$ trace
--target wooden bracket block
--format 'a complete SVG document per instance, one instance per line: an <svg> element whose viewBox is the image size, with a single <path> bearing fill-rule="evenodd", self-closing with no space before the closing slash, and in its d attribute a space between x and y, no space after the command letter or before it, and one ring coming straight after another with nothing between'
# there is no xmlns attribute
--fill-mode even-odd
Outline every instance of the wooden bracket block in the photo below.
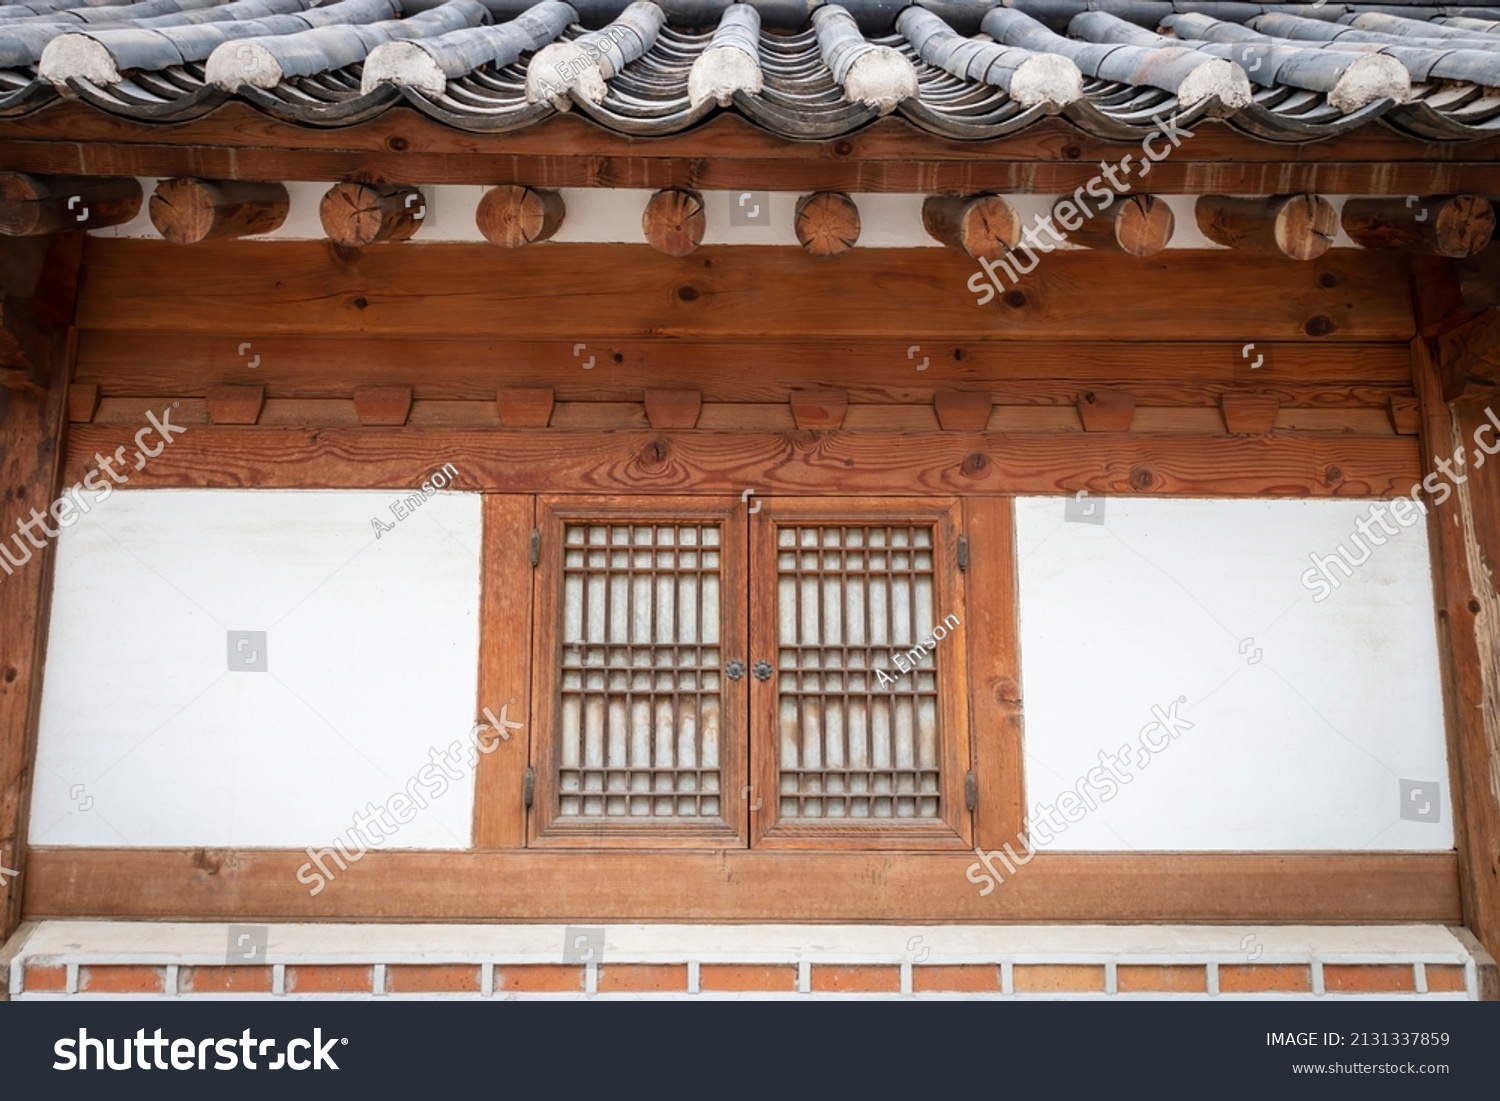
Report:
<svg viewBox="0 0 1500 1101"><path fill-rule="evenodd" d="M504 427L543 428L549 424L554 404L554 390L546 388L514 388L496 390L497 410Z"/></svg>
<svg viewBox="0 0 1500 1101"><path fill-rule="evenodd" d="M1279 410L1279 398L1274 395L1256 394L1221 394L1221 409L1227 431L1233 434L1267 434L1273 429Z"/></svg>
<svg viewBox="0 0 1500 1101"><path fill-rule="evenodd" d="M213 424L240 425L253 425L257 422L264 404L265 386L222 385L209 388L206 394L206 402L210 419Z"/></svg>
<svg viewBox="0 0 1500 1101"><path fill-rule="evenodd" d="M70 384L67 397L67 404L69 421L75 423L86 423L92 421L99 405L99 386L92 384Z"/></svg>
<svg viewBox="0 0 1500 1101"><path fill-rule="evenodd" d="M1129 432L1132 423L1135 409L1135 399L1133 393L1117 390L1091 390L1079 394L1077 401L1077 408L1085 432Z"/></svg>
<svg viewBox="0 0 1500 1101"><path fill-rule="evenodd" d="M695 427L701 410L702 398L701 391L681 390L646 390L644 394L645 409L651 426L658 429L683 429Z"/></svg>
<svg viewBox="0 0 1500 1101"><path fill-rule="evenodd" d="M989 393L968 392L949 389L938 389L934 395L934 408L942 431L982 431L987 427L993 408L993 399Z"/></svg>
<svg viewBox="0 0 1500 1101"><path fill-rule="evenodd" d="M355 389L353 399L357 415L361 425L374 426L402 426L407 422L412 402L412 389L408 387L363 387Z"/></svg>
<svg viewBox="0 0 1500 1101"><path fill-rule="evenodd" d="M1443 384L1443 399L1450 402L1494 395L1500 376L1500 308L1493 308L1439 337L1439 359Z"/></svg>
<svg viewBox="0 0 1500 1101"><path fill-rule="evenodd" d="M848 408L848 394L845 390L829 388L794 390L790 392L790 403L797 429L837 430L842 426Z"/></svg>
<svg viewBox="0 0 1500 1101"><path fill-rule="evenodd" d="M1414 396L1399 397L1392 396L1388 398L1388 412L1394 431L1401 435L1418 435L1420 426L1420 413L1418 401Z"/></svg>

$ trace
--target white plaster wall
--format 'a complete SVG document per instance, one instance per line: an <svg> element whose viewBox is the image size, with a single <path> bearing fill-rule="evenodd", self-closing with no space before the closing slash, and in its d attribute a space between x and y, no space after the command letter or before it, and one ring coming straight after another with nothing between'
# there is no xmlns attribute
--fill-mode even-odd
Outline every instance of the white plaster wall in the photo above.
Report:
<svg viewBox="0 0 1500 1101"><path fill-rule="evenodd" d="M1372 502L1107 499L1103 525L1065 521L1063 498L1017 500L1027 801L1034 814L1100 766L1099 753L1130 744L1140 762L1139 734L1153 719L1152 705L1170 709L1194 725L1125 774L1131 776L1107 802L1096 790L1097 809L1077 808L1048 848L1068 850L1448 850L1453 842L1427 535L1422 520L1392 537L1321 602L1300 582L1313 554L1329 555L1341 541L1358 558L1350 535ZM1441 784L1436 823L1404 820L1400 816L1402 779ZM1147 738L1161 746L1164 732L1152 729Z"/></svg>
<svg viewBox="0 0 1500 1101"><path fill-rule="evenodd" d="M806 192L753 192L744 205L737 204L742 192L702 191L705 207L705 245L797 246L794 224L796 203ZM644 243L641 217L653 191L649 189L562 188L567 215L552 241L578 243ZM924 194L850 193L862 220L856 248L943 247L923 230L921 215ZM478 203L489 187L478 185L424 186L425 208L422 226L412 243L448 241L483 241L474 219ZM320 199L336 181L286 183L291 204L287 220L274 232L254 239L279 240L320 240L326 237L319 218ZM1175 231L1168 249L1220 249L1198 230L1194 214L1196 195L1162 196L1174 213ZM149 197L159 181L154 178L140 179L146 200L139 215L128 224L92 231L97 236L159 239L149 217ZM1006 195L1025 226L1049 214L1059 196ZM769 207L769 224L734 225L734 210L750 211L764 201ZM1332 243L1335 248L1357 248L1340 227ZM1339 211L1347 196L1324 196ZM1070 242L1055 247L1066 250L1080 247ZM1143 184L1130 193L1149 193Z"/></svg>
<svg viewBox="0 0 1500 1101"><path fill-rule="evenodd" d="M92 846L326 846L371 802L382 804L429 763L428 749L469 737L476 700L481 505L477 494L439 493L397 524L387 506L408 492L124 491L102 501L60 536L31 822L33 844ZM398 832L387 848L461 848L470 845L473 784L469 773ZM231 630L267 630L267 672L229 672L227 633ZM377 514L396 528L376 540L370 520Z"/></svg>

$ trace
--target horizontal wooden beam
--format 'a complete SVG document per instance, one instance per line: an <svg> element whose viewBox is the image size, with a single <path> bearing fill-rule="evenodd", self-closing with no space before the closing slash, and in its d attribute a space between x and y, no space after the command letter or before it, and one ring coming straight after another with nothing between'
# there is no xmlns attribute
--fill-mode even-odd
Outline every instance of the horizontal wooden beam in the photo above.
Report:
<svg viewBox="0 0 1500 1101"><path fill-rule="evenodd" d="M218 179L335 181L362 172L413 184L485 184L520 182L533 187L673 188L973 194L979 192L1070 194L1097 177L1099 163L1141 153L1137 141L1117 142L1094 138L1061 119L1042 122L1015 136L992 142L955 141L928 135L898 117L885 118L847 137L815 142L785 140L759 130L740 117L727 113L688 133L646 140L615 135L585 119L567 115L515 134L489 135L458 132L403 106L359 126L325 129L280 123L244 105L230 102L207 118L165 126L119 120L84 105L64 102L19 118L0 120L0 162L18 171L93 175L204 176ZM1492 193L1500 139L1454 143L1422 142L1372 126L1326 141L1289 145L1261 141L1206 120L1173 156L1152 166L1150 181L1153 193L1279 194L1293 192L1402 195Z"/></svg>
<svg viewBox="0 0 1500 1101"><path fill-rule="evenodd" d="M985 897L965 874L975 855L686 852L600 852L587 855L587 874L579 874L579 854L523 852L413 853L372 851L340 873L314 897L295 874L309 857L299 850L103 850L35 848L29 854L24 904L27 919L72 917L205 920L902 921L1009 922L1460 923L1456 857L1452 854L1040 854Z"/></svg>
<svg viewBox="0 0 1500 1101"><path fill-rule="evenodd" d="M949 344L957 333L972 339L1055 341L1061 332L1076 340L1191 340L1213 332L1233 341L1407 341L1416 331L1402 256L1342 250L1301 265L1206 250L1168 252L1147 259L1081 250L1045 256L1021 284L1001 296L977 294L978 263L948 248L855 249L832 263L816 263L796 247L703 246L687 258L664 256L645 245L550 244L547 248L497 250L487 243L412 243L368 250L351 264L324 241L210 241L186 250L153 240L90 238L87 255L88 280L79 311L80 329L149 333L230 335L236 348L248 332L361 336L452 336L579 341L580 332L616 339L650 337L760 341L800 334L823 340L897 340L902 350L926 340Z"/></svg>
<svg viewBox="0 0 1500 1101"><path fill-rule="evenodd" d="M437 455L459 467L455 489L515 492L570 492L585 484L597 492L739 493L746 485L764 486L769 493L1052 494L1087 488L1095 494L1293 497L1320 496L1382 497L1408 494L1420 473L1420 455L1414 438L1325 435L1203 438L1121 434L1021 435L909 432L734 432L570 429L390 430L206 426L192 428L130 479L132 487L397 488L420 484ZM97 420L70 432L66 477L82 477L101 454L129 444L139 423L101 424Z"/></svg>

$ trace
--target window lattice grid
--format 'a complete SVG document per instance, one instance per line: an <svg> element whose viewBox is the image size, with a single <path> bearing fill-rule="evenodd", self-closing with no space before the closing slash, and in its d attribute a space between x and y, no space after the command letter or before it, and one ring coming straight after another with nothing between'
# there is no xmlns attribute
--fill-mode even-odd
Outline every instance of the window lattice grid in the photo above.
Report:
<svg viewBox="0 0 1500 1101"><path fill-rule="evenodd" d="M782 526L777 530L779 811L783 819L939 819L940 784L936 646L918 644L931 637L936 619L934 532L930 526ZM896 654L911 671L902 673ZM895 683L881 682L879 670Z"/></svg>
<svg viewBox="0 0 1500 1101"><path fill-rule="evenodd" d="M722 533L717 525L669 523L581 524L565 525L563 553L562 656L559 727L559 818L702 821L721 818L721 601Z"/></svg>

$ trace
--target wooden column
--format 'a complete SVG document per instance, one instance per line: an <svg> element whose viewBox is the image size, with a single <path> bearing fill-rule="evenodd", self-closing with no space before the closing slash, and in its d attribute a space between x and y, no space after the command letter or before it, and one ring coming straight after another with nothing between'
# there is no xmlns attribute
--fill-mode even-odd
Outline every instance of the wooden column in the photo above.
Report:
<svg viewBox="0 0 1500 1101"><path fill-rule="evenodd" d="M483 236L491 242L503 247L514 248L550 239L565 219L565 205L558 191L503 184L490 190L481 197L476 214L476 223Z"/></svg>
<svg viewBox="0 0 1500 1101"><path fill-rule="evenodd" d="M81 177L33 175L17 172L0 172L0 236L32 236L108 227L128 222L139 213L142 197L140 185L134 177Z"/></svg>
<svg viewBox="0 0 1500 1101"><path fill-rule="evenodd" d="M417 232L425 215L425 205L420 190L414 186L367 183L348 180L335 185L324 196L320 205L320 218L325 231L333 243L347 247L364 247L378 243L408 239Z"/></svg>
<svg viewBox="0 0 1500 1101"><path fill-rule="evenodd" d="M188 177L161 180L149 202L149 214L153 224L164 239L174 243L189 244L220 237L234 238L270 233L282 226L289 212L290 204L286 188L280 183L228 181L211 181Z"/></svg>
<svg viewBox="0 0 1500 1101"><path fill-rule="evenodd" d="M651 197L643 214L642 225L647 242L658 251L670 256L679 257L688 255L698 247L702 240L706 224L701 195L693 191L677 189L658 191Z"/></svg>
<svg viewBox="0 0 1500 1101"><path fill-rule="evenodd" d="M807 251L815 256L828 257L839 255L852 249L858 238L861 226L857 207L847 195L834 192L819 192L800 198L796 208L795 227L798 240Z"/></svg>
<svg viewBox="0 0 1500 1101"><path fill-rule="evenodd" d="M1254 255L1281 256L1299 260L1313 260L1328 250L1339 226L1336 212L1328 202L1317 195L1305 194L1250 199L1208 195L1199 198L1196 205L1196 219L1203 234L1214 242Z"/></svg>
<svg viewBox="0 0 1500 1101"><path fill-rule="evenodd" d="M1019 243L1022 231L1019 218L1011 204L999 196L982 195L978 196L931 196L925 199L922 210L923 226L931 237L976 259L998 260Z"/></svg>
<svg viewBox="0 0 1500 1101"><path fill-rule="evenodd" d="M67 411L67 399L75 341L72 324L84 235L75 233L53 237L30 296L5 303L26 321L31 355L46 388L40 396L0 389L0 539L14 540L18 522L48 511L58 495ZM0 942L12 934L20 921L22 889L27 857L27 828L52 581L53 541L48 537L43 548L30 548L31 559L0 578L0 866L22 875L0 872ZM0 268L15 263L14 243L0 241ZM0 973L0 991L8 985L8 976Z"/></svg>
<svg viewBox="0 0 1500 1101"><path fill-rule="evenodd" d="M1091 216L1085 217L1071 200L1063 199L1053 209L1053 222L1065 233L1070 241L1092 249L1127 253L1141 258L1155 255L1167 246L1175 230L1175 218L1169 206L1159 197L1152 195L1121 196L1108 210L1093 210ZM1067 228L1074 223L1078 228Z"/></svg>
<svg viewBox="0 0 1500 1101"><path fill-rule="evenodd" d="M1475 462L1476 432L1487 422L1486 407L1500 411L1500 401L1467 401L1451 406L1445 400L1434 340L1419 335L1411 343L1414 383L1420 405L1420 433L1425 472L1436 471L1435 458L1448 459L1463 446L1466 462L1452 468L1467 478L1441 507L1429 503L1429 523L1449 747L1451 796L1464 922L1492 955L1500 956L1500 591L1494 571L1500 568L1500 463L1492 459L1479 468ZM1450 260L1416 257L1414 287L1449 285L1457 293ZM1450 315L1446 303L1416 293L1419 324ZM1492 444L1496 435L1488 432L1482 440Z"/></svg>
<svg viewBox="0 0 1500 1101"><path fill-rule="evenodd" d="M1366 249L1396 248L1454 258L1465 258L1479 253L1490 243L1496 223L1494 208L1486 198L1472 195L1393 198L1352 198L1345 202L1341 217L1344 230L1355 243Z"/></svg>

